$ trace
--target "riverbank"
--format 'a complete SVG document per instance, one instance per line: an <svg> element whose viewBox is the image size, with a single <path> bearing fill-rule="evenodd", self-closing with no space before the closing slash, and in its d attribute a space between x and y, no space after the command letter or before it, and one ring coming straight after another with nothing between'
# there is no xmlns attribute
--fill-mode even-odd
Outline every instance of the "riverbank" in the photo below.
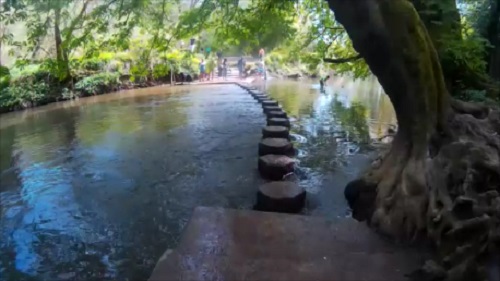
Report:
<svg viewBox="0 0 500 281"><path fill-rule="evenodd" d="M12 89L6 88L3 95L0 94L0 104L4 104L0 108L0 114L5 113L33 108L56 102L60 102L82 98L113 93L124 90L138 89L166 85L172 86L189 85L204 85L229 84L239 82L251 83L253 78L221 80L223 78L217 78L207 81L200 82L197 75L190 75L185 77L180 75L174 76L173 85L166 77L163 79L134 82L129 81L130 75L124 75L118 76L113 73L106 74L104 73L98 73L99 77L109 75L111 79L95 79L95 76L86 77L75 83L68 84L64 86L57 84L47 88L43 85L44 93L37 93L40 87L36 87L30 90L33 94L21 94L25 99L10 97L15 101L9 101L9 94L5 94ZM19 89L17 88L14 92L19 93Z"/></svg>

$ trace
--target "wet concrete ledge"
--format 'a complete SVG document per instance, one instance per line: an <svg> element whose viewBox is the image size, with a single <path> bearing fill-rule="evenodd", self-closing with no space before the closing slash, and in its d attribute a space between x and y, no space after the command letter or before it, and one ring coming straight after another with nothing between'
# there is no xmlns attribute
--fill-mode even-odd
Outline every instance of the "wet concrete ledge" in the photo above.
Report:
<svg viewBox="0 0 500 281"><path fill-rule="evenodd" d="M397 247L382 239L363 224L352 220L330 221L323 218L276 213L204 207L196 207L189 223L184 231L179 247L174 250L168 250L158 262L149 280L357 280L406 280L405 275L416 269L422 261L419 254L411 250Z"/></svg>

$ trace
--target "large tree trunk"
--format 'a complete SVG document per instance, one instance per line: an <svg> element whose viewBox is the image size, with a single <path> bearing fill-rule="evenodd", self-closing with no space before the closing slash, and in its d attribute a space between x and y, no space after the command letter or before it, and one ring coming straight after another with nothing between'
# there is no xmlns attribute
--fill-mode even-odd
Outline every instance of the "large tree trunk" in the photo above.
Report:
<svg viewBox="0 0 500 281"><path fill-rule="evenodd" d="M491 9L489 21L487 29L487 38L492 46L489 50L488 55L488 68L490 76L497 80L500 80L500 0L490 0L491 4Z"/></svg>
<svg viewBox="0 0 500 281"><path fill-rule="evenodd" d="M399 124L399 129L394 139L393 145L380 168L367 175L367 180L374 185L378 185L377 201L385 201L384 205L391 206L391 208L375 208L371 223L397 236L412 236L425 229L425 219L427 191L424 173L417 172L424 170L427 153L427 146L431 135L441 128L449 109L449 96L445 86L438 58L426 29L409 1L395 0L359 0L355 1L339 0L329 0L330 6L335 13L337 20L343 24L353 42L354 47L364 58L390 98L394 106ZM402 181L405 185L400 191L397 187ZM395 192L402 194L394 196L390 195ZM393 202L387 202L393 197Z"/></svg>
<svg viewBox="0 0 500 281"><path fill-rule="evenodd" d="M443 258L447 257L448 278L470 278L464 272L493 248L500 234L499 220L500 202L498 195L500 187L500 140L500 115L498 111L484 107L451 100L445 84L438 56L431 38L413 5L407 0L327 0L337 19L345 28L353 42L353 46L365 60L391 100L397 116L399 127L391 148L380 163L374 166L359 179L348 184L345 193L356 219L365 220L375 229L400 239L413 239L429 236L437 243ZM474 276L471 280L485 273L476 270L485 267L475 267Z"/></svg>
<svg viewBox="0 0 500 281"><path fill-rule="evenodd" d="M67 53L65 49L62 45L62 40L60 28L61 9L58 6L55 10L54 23L54 34L55 38L56 56L58 67L59 76L60 80L65 80L69 78L70 74L69 63Z"/></svg>

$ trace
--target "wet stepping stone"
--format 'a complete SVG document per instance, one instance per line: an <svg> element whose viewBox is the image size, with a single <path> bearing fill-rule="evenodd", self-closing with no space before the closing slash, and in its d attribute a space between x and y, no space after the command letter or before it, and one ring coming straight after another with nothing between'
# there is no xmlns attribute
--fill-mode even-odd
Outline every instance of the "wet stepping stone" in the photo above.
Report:
<svg viewBox="0 0 500 281"><path fill-rule="evenodd" d="M263 100L262 103L263 106L278 106L278 102L274 100L269 99L267 100Z"/></svg>
<svg viewBox="0 0 500 281"><path fill-rule="evenodd" d="M254 98L255 99L260 101L261 100L266 100L269 98L265 95L252 95Z"/></svg>
<svg viewBox="0 0 500 281"><path fill-rule="evenodd" d="M288 119L286 118L270 118L268 119L267 120L267 125L270 126L283 126L290 127L290 123Z"/></svg>
<svg viewBox="0 0 500 281"><path fill-rule="evenodd" d="M306 193L304 189L300 187L297 183L285 181L273 181L260 186L257 195L257 202L254 208L261 211L279 212L288 213L299 213L305 205Z"/></svg>
<svg viewBox="0 0 500 281"><path fill-rule="evenodd" d="M260 141L258 151L259 156L262 156L270 154L281 155L292 155L294 154L293 145L287 138L265 138Z"/></svg>
<svg viewBox="0 0 500 281"><path fill-rule="evenodd" d="M262 134L263 138L284 138L288 139L289 137L289 131L287 127L283 126L267 126L262 129Z"/></svg>
<svg viewBox="0 0 500 281"><path fill-rule="evenodd" d="M291 173L295 170L295 160L287 156L283 155L274 155L270 154L263 156L259 157L258 164L258 169L262 177L266 179L273 180L282 180L285 175Z"/></svg>
<svg viewBox="0 0 500 281"><path fill-rule="evenodd" d="M267 112L267 118L286 118L287 116L286 112L282 111L283 110L275 111L274 110L272 111Z"/></svg>
<svg viewBox="0 0 500 281"><path fill-rule="evenodd" d="M254 99L258 101L260 102L258 103L261 103L265 101L269 101L269 98L266 96L255 96Z"/></svg>
<svg viewBox="0 0 500 281"><path fill-rule="evenodd" d="M263 111L266 115L267 114L272 111L282 111L281 107L277 106L265 106L263 107Z"/></svg>

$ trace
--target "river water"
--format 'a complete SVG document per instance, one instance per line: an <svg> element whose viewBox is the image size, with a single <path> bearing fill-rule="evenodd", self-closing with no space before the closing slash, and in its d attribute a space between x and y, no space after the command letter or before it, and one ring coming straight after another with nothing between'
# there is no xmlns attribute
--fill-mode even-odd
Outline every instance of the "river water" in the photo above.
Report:
<svg viewBox="0 0 500 281"><path fill-rule="evenodd" d="M168 86L128 91L51 105L28 111L0 115L0 280L136 280L147 279L158 257L168 248L174 248L193 208L197 206L218 206L232 208L251 209L254 203L256 187L262 182L257 173L257 145L265 120L260 105L237 86L182 86L172 88ZM370 152L363 144L384 134L389 124L395 122L391 105L374 80L354 82L346 78L337 78L330 82L325 93L320 93L318 85L309 82L271 81L263 87L276 98L293 118L292 132L301 167L297 177L310 194L304 214L343 218L349 215L342 194L345 183L354 177L369 163Z"/></svg>

